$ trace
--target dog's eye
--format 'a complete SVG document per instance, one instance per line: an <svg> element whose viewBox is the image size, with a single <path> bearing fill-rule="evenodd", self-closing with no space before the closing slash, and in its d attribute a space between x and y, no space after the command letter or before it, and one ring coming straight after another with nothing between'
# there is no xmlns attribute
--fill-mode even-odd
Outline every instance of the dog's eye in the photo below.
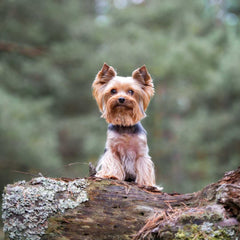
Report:
<svg viewBox="0 0 240 240"><path fill-rule="evenodd" d="M133 96L134 92L133 90L129 90L128 92L131 96L132 94Z"/></svg>
<svg viewBox="0 0 240 240"><path fill-rule="evenodd" d="M116 89L112 89L111 92L111 94L116 94L117 92L117 90Z"/></svg>

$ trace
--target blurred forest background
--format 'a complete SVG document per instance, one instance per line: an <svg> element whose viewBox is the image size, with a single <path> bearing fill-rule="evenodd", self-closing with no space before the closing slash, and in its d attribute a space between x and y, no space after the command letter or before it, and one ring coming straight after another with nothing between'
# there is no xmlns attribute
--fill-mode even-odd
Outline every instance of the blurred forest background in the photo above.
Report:
<svg viewBox="0 0 240 240"><path fill-rule="evenodd" d="M240 12L240 2L236 0L147 0L50 0L46 1L22 0L2 0L0 6L0 187L18 180L29 179L40 172L46 176L83 177L88 175L88 162L96 163L104 149L107 125L100 115L91 91L91 84L104 62L113 66L121 76L130 76L133 70L145 64L154 80L156 92L147 111L148 117L142 121L148 133L148 141L151 155L156 166L157 182L168 192L189 192L196 191L221 177L225 171L231 170L240 166Z"/></svg>

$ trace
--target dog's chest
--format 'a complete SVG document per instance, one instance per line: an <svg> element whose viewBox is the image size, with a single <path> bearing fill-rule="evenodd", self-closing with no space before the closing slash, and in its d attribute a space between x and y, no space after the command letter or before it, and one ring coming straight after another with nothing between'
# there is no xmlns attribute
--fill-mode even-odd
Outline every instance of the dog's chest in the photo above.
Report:
<svg viewBox="0 0 240 240"><path fill-rule="evenodd" d="M147 143L145 134L131 134L125 133L121 134L115 133L110 133L109 139L108 137L109 143L108 141L109 146L108 146L114 154L116 154L122 161L126 161L128 160L133 161L143 154L147 149Z"/></svg>
<svg viewBox="0 0 240 240"><path fill-rule="evenodd" d="M146 155L148 151L147 140L145 131L129 131L130 129L123 128L118 129L108 130L108 134L106 148L108 150L110 150L114 157L120 161L125 173L125 180L133 180L133 182L136 178L136 164L139 158L144 156Z"/></svg>

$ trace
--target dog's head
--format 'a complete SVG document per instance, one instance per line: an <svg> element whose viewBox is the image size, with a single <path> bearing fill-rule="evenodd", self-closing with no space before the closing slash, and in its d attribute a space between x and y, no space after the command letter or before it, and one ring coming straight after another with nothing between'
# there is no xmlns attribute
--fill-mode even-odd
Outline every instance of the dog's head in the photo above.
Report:
<svg viewBox="0 0 240 240"><path fill-rule="evenodd" d="M108 123L112 123L113 125L130 126L135 124L143 118L145 117L145 112L148 106L151 97L154 93L154 89L151 77L147 70L145 65L137 69L133 72L131 77L125 77L117 76L117 74L113 67L104 64L102 68L98 73L92 85L93 90L93 94L102 113L102 117L105 118Z"/></svg>

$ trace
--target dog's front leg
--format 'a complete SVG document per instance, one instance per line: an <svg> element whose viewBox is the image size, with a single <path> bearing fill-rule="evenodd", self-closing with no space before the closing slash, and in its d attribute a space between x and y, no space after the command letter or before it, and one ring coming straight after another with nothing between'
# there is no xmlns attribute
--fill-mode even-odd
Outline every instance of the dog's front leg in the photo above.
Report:
<svg viewBox="0 0 240 240"><path fill-rule="evenodd" d="M136 162L136 183L140 185L151 186L155 186L155 178L154 165L149 155L144 155L146 156L139 157Z"/></svg>
<svg viewBox="0 0 240 240"><path fill-rule="evenodd" d="M100 159L97 166L96 170L97 170L96 176L98 177L105 178L111 178L120 180L124 180L125 178L125 173L121 163L119 157L112 153L111 150L107 150L104 154Z"/></svg>

